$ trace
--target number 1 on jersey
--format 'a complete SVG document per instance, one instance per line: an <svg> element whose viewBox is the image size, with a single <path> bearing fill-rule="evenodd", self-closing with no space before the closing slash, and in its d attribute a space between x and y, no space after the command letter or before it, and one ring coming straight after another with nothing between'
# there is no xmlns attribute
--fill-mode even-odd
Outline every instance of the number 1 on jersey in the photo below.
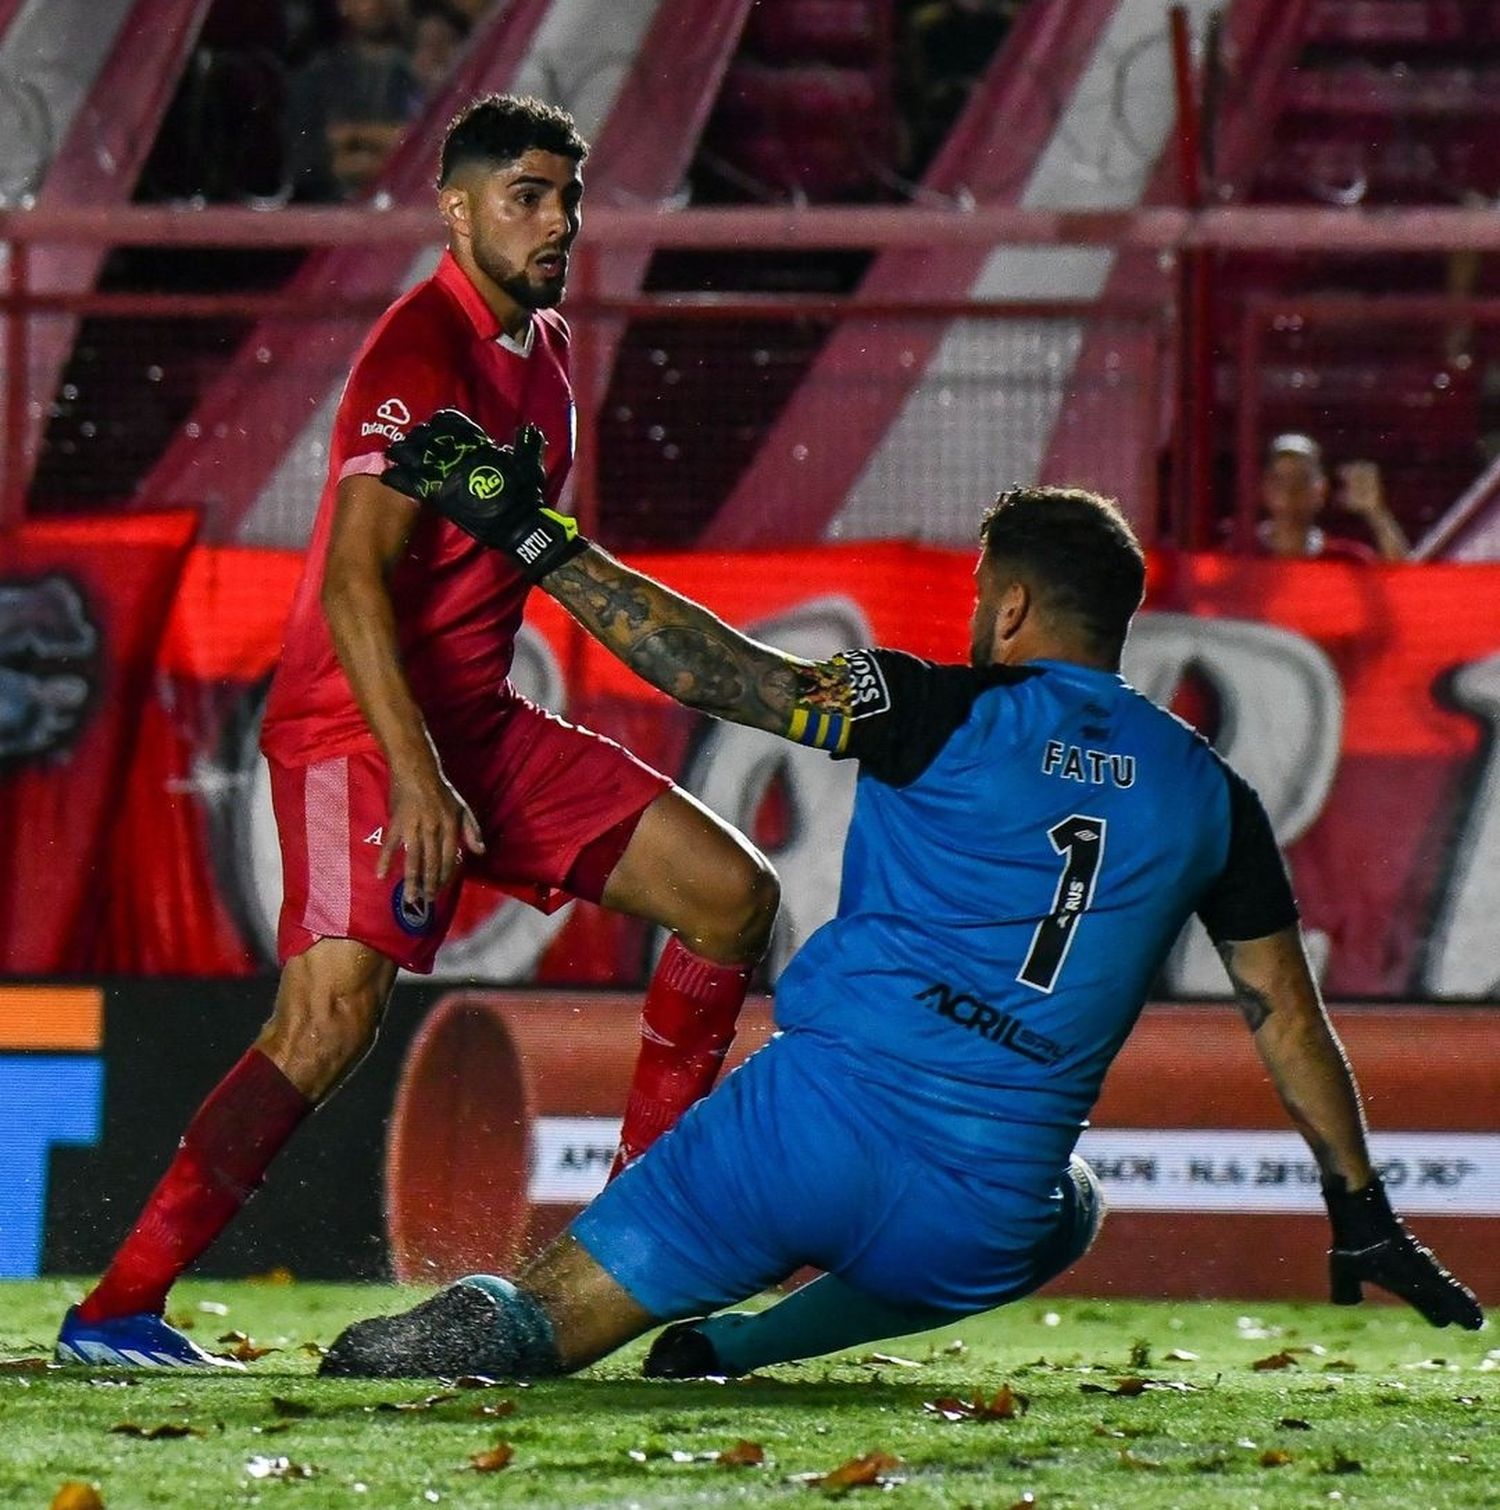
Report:
<svg viewBox="0 0 1500 1510"><path fill-rule="evenodd" d="M1066 858L1049 914L1038 923L1025 961L1016 979L1042 992L1051 992L1068 953L1079 920L1092 904L1097 876L1104 851L1106 820L1074 813L1047 831L1053 850Z"/></svg>

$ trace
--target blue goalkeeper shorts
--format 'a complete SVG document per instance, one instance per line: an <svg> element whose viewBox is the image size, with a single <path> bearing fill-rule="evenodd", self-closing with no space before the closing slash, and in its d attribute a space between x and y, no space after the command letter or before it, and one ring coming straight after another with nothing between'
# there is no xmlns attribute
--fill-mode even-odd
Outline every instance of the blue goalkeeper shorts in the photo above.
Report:
<svg viewBox="0 0 1500 1510"><path fill-rule="evenodd" d="M774 1285L805 1264L834 1273L862 1292L892 1304L971 1314L1022 1297L1062 1271L1088 1250L1103 1210L1092 1172L1077 1157L1048 1199L1029 1199L968 1171L940 1167L914 1147L887 1100L873 1097L848 1076L848 1061L794 1030L772 1040L599 1195L569 1229L589 1253L643 1308L660 1320L713 1311Z"/></svg>

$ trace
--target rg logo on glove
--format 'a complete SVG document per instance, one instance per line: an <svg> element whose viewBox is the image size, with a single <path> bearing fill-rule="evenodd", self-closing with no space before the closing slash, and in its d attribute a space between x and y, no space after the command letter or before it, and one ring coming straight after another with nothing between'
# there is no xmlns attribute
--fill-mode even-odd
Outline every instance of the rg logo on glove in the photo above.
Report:
<svg viewBox="0 0 1500 1510"><path fill-rule="evenodd" d="M503 474L495 467L483 466L474 469L469 478L468 485L470 493L482 501L489 501L503 491L505 480Z"/></svg>

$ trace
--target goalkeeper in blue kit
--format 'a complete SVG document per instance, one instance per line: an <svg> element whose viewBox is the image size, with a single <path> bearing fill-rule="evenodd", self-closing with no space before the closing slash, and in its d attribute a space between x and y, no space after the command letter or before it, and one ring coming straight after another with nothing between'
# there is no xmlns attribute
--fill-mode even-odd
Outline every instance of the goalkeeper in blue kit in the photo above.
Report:
<svg viewBox="0 0 1500 1510"><path fill-rule="evenodd" d="M1002 494L983 522L969 665L935 665L896 651L864 648L812 663L759 643L584 541L573 521L542 506L539 436L500 446L455 411L441 411L390 452L385 482L423 500L512 560L637 674L687 705L860 763L837 915L798 952L777 983L776 1037L603 1192L517 1280L472 1275L404 1314L354 1323L322 1364L330 1374L535 1376L575 1370L665 1321L645 1369L656 1376L723 1375L939 1325L1026 1296L1086 1252L1102 1216L1098 1187L1074 1144L1176 936L1195 912L1218 947L1263 1063L1320 1166L1330 1221L1332 1300L1355 1304L1368 1282L1402 1297L1436 1325L1481 1326L1479 1303L1399 1221L1370 1163L1359 1093L1307 966L1287 875L1259 797L1198 734L1131 688L1119 674L1121 649L1144 588L1144 558L1128 524L1109 501L1079 489L1018 488ZM811 1264L825 1276L756 1315L714 1313Z"/></svg>

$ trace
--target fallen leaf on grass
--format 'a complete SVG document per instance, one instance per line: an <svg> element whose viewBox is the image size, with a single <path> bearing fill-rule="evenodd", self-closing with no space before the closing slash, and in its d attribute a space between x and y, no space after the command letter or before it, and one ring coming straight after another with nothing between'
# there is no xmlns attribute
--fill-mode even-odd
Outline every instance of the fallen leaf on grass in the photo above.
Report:
<svg viewBox="0 0 1500 1510"><path fill-rule="evenodd" d="M44 1356L25 1356L0 1360L0 1374L28 1373L48 1371L53 1365L53 1360Z"/></svg>
<svg viewBox="0 0 1500 1510"><path fill-rule="evenodd" d="M255 1456L245 1462L245 1472L252 1479L304 1480L314 1478L319 1471L313 1465L296 1462L284 1456Z"/></svg>
<svg viewBox="0 0 1500 1510"><path fill-rule="evenodd" d="M366 1411L383 1412L426 1412L441 1404L450 1402L458 1398L456 1393L449 1392L430 1395L419 1401L381 1402L375 1405L366 1407Z"/></svg>
<svg viewBox="0 0 1500 1510"><path fill-rule="evenodd" d="M484 1390L500 1387L501 1381L488 1376L476 1374L461 1375L453 1380L453 1387L458 1390Z"/></svg>
<svg viewBox="0 0 1500 1510"><path fill-rule="evenodd" d="M762 1444L744 1439L739 1439L730 1447L718 1453L714 1460L717 1464L727 1467L763 1467L767 1458Z"/></svg>
<svg viewBox="0 0 1500 1510"><path fill-rule="evenodd" d="M221 1317L228 1315L230 1307L222 1302L211 1300L204 1300L197 1303L197 1310L205 1314Z"/></svg>
<svg viewBox="0 0 1500 1510"><path fill-rule="evenodd" d="M1341 1475L1359 1473L1363 1472L1363 1465L1359 1460L1348 1457L1340 1448L1334 1447L1327 1471L1332 1474Z"/></svg>
<svg viewBox="0 0 1500 1510"><path fill-rule="evenodd" d="M474 1472L485 1473L498 1471L509 1466L514 1456L514 1449L512 1445L502 1441L490 1450L472 1454L469 1459L470 1467Z"/></svg>
<svg viewBox="0 0 1500 1510"><path fill-rule="evenodd" d="M240 1362L251 1362L281 1349L273 1347L259 1347L244 1331L234 1330L221 1335L217 1340L219 1344L229 1346L230 1350L229 1355Z"/></svg>
<svg viewBox="0 0 1500 1510"><path fill-rule="evenodd" d="M50 1503L49 1510L105 1510L105 1502L99 1493L92 1485L77 1481L66 1481L59 1486Z"/></svg>
<svg viewBox="0 0 1500 1510"><path fill-rule="evenodd" d="M1114 1387L1085 1382L1079 1385L1081 1393L1100 1394L1126 1398L1139 1396L1149 1391L1166 1391L1180 1393L1198 1392L1201 1387L1184 1381L1142 1378L1138 1376L1129 1376L1117 1380Z"/></svg>
<svg viewBox="0 0 1500 1510"><path fill-rule="evenodd" d="M1288 1417L1278 1418L1277 1425L1280 1429L1306 1431L1312 1430L1311 1423L1304 1419Z"/></svg>
<svg viewBox="0 0 1500 1510"><path fill-rule="evenodd" d="M273 1395L269 1400L273 1413L278 1417L289 1419L299 1419L314 1415L314 1408L305 1402Z"/></svg>
<svg viewBox="0 0 1500 1510"><path fill-rule="evenodd" d="M200 1430L184 1423L163 1423L148 1428L132 1422L124 1422L114 1425L109 1429L111 1433L150 1441L178 1439L190 1436L199 1436L203 1434Z"/></svg>
<svg viewBox="0 0 1500 1510"><path fill-rule="evenodd" d="M792 1476L793 1480L832 1495L841 1495L857 1488L890 1486L903 1481L893 1472L903 1465L899 1457L885 1452L874 1451L848 1461L826 1474L811 1473Z"/></svg>
<svg viewBox="0 0 1500 1510"><path fill-rule="evenodd" d="M1266 1468L1272 1468L1288 1465L1293 1461L1293 1455L1285 1449L1270 1448L1263 1451L1258 1458L1259 1465Z"/></svg>
<svg viewBox="0 0 1500 1510"><path fill-rule="evenodd" d="M1137 1455L1131 1450L1127 1448L1121 1450L1118 1456L1119 1465L1124 1468L1135 1470L1156 1470L1164 1466L1158 1461Z"/></svg>
<svg viewBox="0 0 1500 1510"><path fill-rule="evenodd" d="M1180 1362L1199 1361L1200 1355L1188 1350L1175 1348L1164 1355L1166 1360Z"/></svg>
<svg viewBox="0 0 1500 1510"><path fill-rule="evenodd" d="M919 1368L923 1366L920 1362L893 1355L876 1352L862 1357L860 1363L878 1366L892 1366L904 1368Z"/></svg>
<svg viewBox="0 0 1500 1510"><path fill-rule="evenodd" d="M499 1418L511 1416L516 1409L514 1401L507 1399L479 1405L473 1413L479 1417Z"/></svg>
<svg viewBox="0 0 1500 1510"><path fill-rule="evenodd" d="M1252 1370L1257 1372L1282 1370L1299 1366L1297 1358L1291 1350L1283 1350L1254 1361L1251 1365Z"/></svg>
<svg viewBox="0 0 1500 1510"><path fill-rule="evenodd" d="M1029 1408L1029 1397L1013 1391L1009 1384L1003 1384L988 1403L978 1397L968 1401L953 1397L942 1397L932 1402L924 1402L923 1409L948 1421L973 1420L1013 1420Z"/></svg>

